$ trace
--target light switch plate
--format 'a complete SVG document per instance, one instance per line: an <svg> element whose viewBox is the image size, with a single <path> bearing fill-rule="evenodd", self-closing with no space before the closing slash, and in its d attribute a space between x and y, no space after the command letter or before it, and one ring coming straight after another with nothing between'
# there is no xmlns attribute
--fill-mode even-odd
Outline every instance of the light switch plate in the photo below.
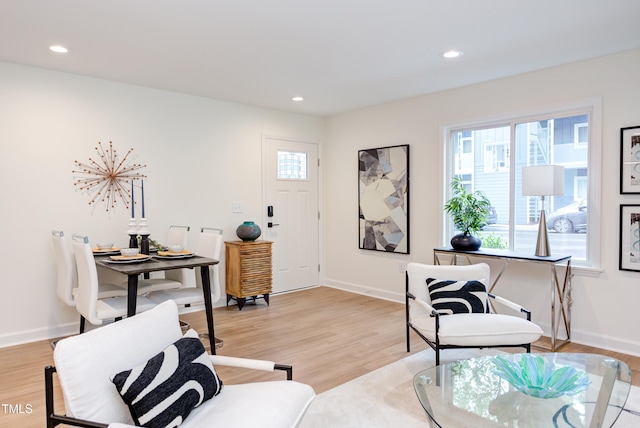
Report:
<svg viewBox="0 0 640 428"><path fill-rule="evenodd" d="M242 202L237 202L237 201L232 203L232 212L235 213L242 213L243 211L243 206Z"/></svg>

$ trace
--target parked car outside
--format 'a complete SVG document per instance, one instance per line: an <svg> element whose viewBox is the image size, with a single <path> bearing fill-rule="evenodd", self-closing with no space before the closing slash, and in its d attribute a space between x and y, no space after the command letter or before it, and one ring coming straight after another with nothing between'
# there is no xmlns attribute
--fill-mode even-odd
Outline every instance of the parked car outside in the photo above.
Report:
<svg viewBox="0 0 640 428"><path fill-rule="evenodd" d="M547 218L546 224L548 230L554 231L560 233L569 233L586 232L587 224L587 199L583 199L574 202L551 213Z"/></svg>
<svg viewBox="0 0 640 428"><path fill-rule="evenodd" d="M495 224L497 223L497 212L494 206L490 206L487 211L487 213L486 222L482 225L481 229L484 229L485 226Z"/></svg>
<svg viewBox="0 0 640 428"><path fill-rule="evenodd" d="M486 219L486 223L489 225L498 223L497 222L497 212L494 206L490 206L488 210L488 214Z"/></svg>

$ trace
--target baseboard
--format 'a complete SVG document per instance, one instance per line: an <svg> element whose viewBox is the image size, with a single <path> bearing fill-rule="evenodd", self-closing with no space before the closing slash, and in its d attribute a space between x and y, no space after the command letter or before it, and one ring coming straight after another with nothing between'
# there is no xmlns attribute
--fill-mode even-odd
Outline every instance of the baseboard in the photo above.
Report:
<svg viewBox="0 0 640 428"><path fill-rule="evenodd" d="M636 341L630 341L625 339L608 336L597 335L586 331L577 329L572 324L571 342L584 345L608 350L634 356L640 356L640 342ZM405 300L404 289L402 293L395 293L384 290L377 289L347 282L325 279L326 286L354 293L382 299L404 304ZM551 330L550 324L540 323L540 327L544 330L546 336ZM561 347L558 351L562 351Z"/></svg>
<svg viewBox="0 0 640 428"><path fill-rule="evenodd" d="M404 291L401 293L396 293L374 288L367 287L357 284L350 283L342 281L326 280L325 278L325 285L329 287L346 291L367 296L379 298L385 300L401 303L405 304L405 298Z"/></svg>
<svg viewBox="0 0 640 428"><path fill-rule="evenodd" d="M74 335L79 333L79 316L78 321L40 329L26 330L18 331L0 335L0 348L15 346L38 341L48 340L52 340ZM181 313L187 313L199 311L205 309L204 304L199 305L193 305L189 308L182 309ZM86 332L100 326L94 326L90 323L86 321ZM213 307L225 306L225 302L217 302ZM107 320L104 324L107 324L112 321Z"/></svg>
<svg viewBox="0 0 640 428"><path fill-rule="evenodd" d="M53 340L59 338L73 335L79 333L79 321L74 323L69 323L53 327L45 328L41 329L25 330L17 332L13 332L6 334L0 336L0 348L14 346L44 340Z"/></svg>
<svg viewBox="0 0 640 428"><path fill-rule="evenodd" d="M638 357L640 357L640 342L608 336L595 335L585 331L577 330L572 327L572 335L571 342L594 347L595 347ZM559 351L563 351L561 347Z"/></svg>

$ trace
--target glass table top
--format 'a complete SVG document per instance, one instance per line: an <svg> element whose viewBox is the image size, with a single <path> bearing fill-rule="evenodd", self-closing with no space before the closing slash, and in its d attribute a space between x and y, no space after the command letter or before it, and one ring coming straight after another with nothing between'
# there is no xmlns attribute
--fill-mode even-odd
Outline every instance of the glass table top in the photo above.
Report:
<svg viewBox="0 0 640 428"><path fill-rule="evenodd" d="M628 365L614 358L593 354L567 353L547 353L543 354L505 354L468 359L444 364L424 370L416 374L413 381L416 394L434 427L528 427L610 427L619 416L628 396L631 384L631 371ZM548 393L549 390L560 391L556 394Z"/></svg>

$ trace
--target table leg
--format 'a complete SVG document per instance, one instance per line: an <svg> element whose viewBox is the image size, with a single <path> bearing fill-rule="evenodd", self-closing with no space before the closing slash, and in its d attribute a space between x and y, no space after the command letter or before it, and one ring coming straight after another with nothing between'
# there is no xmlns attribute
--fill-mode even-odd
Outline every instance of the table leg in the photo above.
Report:
<svg viewBox="0 0 640 428"><path fill-rule="evenodd" d="M555 308L556 298L555 290L556 286L555 279L555 265L552 264L551 267L551 339L551 351L554 352L556 351L556 341L557 337L556 322L557 313Z"/></svg>
<svg viewBox="0 0 640 428"><path fill-rule="evenodd" d="M210 271L208 265L200 267L205 304L209 339L210 343L211 354L214 355L216 354L214 327L213 311L211 293L210 275Z"/></svg>
<svg viewBox="0 0 640 428"><path fill-rule="evenodd" d="M128 275L128 283L127 306L127 316L130 317L136 314L137 295L138 281L138 277L137 273L132 275Z"/></svg>

